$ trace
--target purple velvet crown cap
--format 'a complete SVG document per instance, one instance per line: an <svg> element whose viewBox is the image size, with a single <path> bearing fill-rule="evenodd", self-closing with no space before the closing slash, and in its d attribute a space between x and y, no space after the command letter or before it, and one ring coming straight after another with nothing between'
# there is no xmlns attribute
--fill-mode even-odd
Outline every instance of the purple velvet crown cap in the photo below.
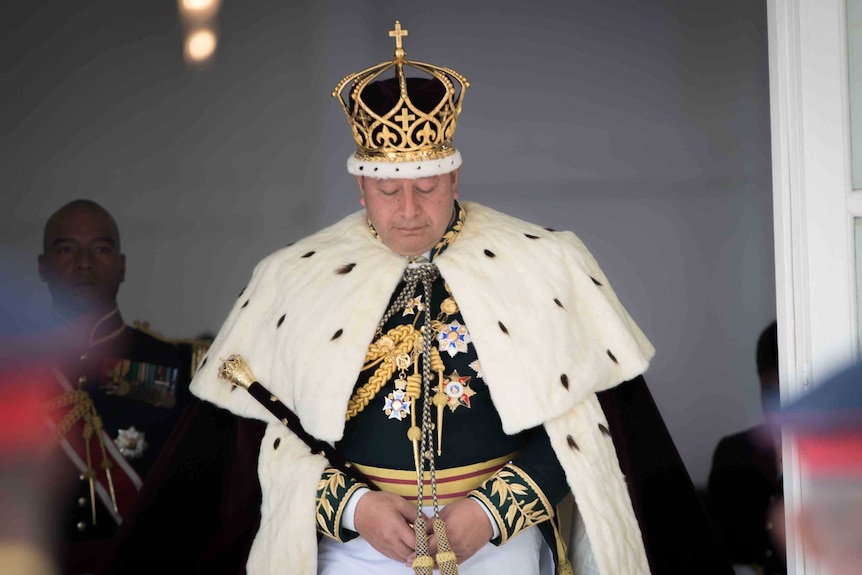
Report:
<svg viewBox="0 0 862 575"><path fill-rule="evenodd" d="M423 113L430 113L446 96L446 89L438 79L434 78L409 77L405 79L409 101ZM377 80L367 85L361 95L363 102L375 113L382 116L391 111L401 98L399 82L397 78L389 78L384 80ZM357 106L352 96L352 111Z"/></svg>

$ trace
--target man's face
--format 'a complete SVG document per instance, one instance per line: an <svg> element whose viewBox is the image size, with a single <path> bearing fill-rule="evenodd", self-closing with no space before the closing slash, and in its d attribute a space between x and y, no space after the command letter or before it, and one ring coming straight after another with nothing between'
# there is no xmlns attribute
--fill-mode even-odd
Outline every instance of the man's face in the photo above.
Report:
<svg viewBox="0 0 862 575"><path fill-rule="evenodd" d="M115 223L106 212L90 206L78 206L61 210L50 219L45 229L44 252L38 259L40 278L47 283L52 297L54 308L63 315L72 316L94 311L108 311L116 305L116 295L125 274L125 256L119 252L119 238Z"/></svg>
<svg viewBox="0 0 862 575"><path fill-rule="evenodd" d="M361 204L365 207L369 219L385 245L398 254L406 256L422 255L433 248L443 235L451 221L454 210L454 200L458 197L457 182L459 169L449 173L426 178L412 179L380 179L357 176L361 194Z"/></svg>

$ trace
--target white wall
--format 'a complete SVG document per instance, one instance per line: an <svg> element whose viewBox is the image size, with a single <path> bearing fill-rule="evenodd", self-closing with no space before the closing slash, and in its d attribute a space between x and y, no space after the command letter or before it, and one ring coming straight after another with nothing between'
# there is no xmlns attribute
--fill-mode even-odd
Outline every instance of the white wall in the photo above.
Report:
<svg viewBox="0 0 862 575"><path fill-rule="evenodd" d="M34 265L44 221L61 203L83 196L103 203L119 220L129 271L119 299L126 319L145 319L171 337L216 331L258 259L358 208L357 192L343 165L353 146L345 118L329 92L342 76L390 57L394 45L387 35L397 17L411 33L405 40L408 57L454 67L471 81L455 140L465 158L460 188L462 196L554 228L575 230L591 247L623 301L659 351L646 377L696 484L705 482L712 450L720 436L757 422L759 409L754 360L755 338L775 314L765 13L763 3L746 0L571 2L464 2L408 3L389 1L280 2L259 0L224 3L220 20L221 44L215 64L203 72L184 69L180 53L181 36L173 4L94 2L83 8L56 0L0 21L0 169L4 173L2 247Z"/></svg>

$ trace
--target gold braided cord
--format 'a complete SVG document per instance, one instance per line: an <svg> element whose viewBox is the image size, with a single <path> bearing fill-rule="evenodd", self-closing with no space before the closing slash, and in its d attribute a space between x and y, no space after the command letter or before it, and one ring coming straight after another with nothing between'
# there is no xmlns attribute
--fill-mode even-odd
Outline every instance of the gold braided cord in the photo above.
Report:
<svg viewBox="0 0 862 575"><path fill-rule="evenodd" d="M57 409L68 405L89 399L89 395L86 391L80 390L66 392L55 397L46 403L46 409L51 410Z"/></svg>
<svg viewBox="0 0 862 575"><path fill-rule="evenodd" d="M94 402L87 391L80 389L66 392L53 398L46 403L46 408L50 411L69 406L73 406L61 419L54 432L53 441L55 445L63 439L83 417L84 423L82 435L84 439L87 469L85 476L90 483L92 515L93 525L96 525L96 517L93 482L97 474L92 464L91 441L94 435L98 442L102 458L101 467L105 472L107 480L109 493L114 511L119 513L111 469L114 463L108 456L103 437L104 423L96 408Z"/></svg>
<svg viewBox="0 0 862 575"><path fill-rule="evenodd" d="M75 404L73 408L62 418L55 431L53 440L55 444L60 442L81 418L89 418L89 414L95 409L92 401L87 392L83 391L69 392L55 398L48 403L48 409L51 410L70 405Z"/></svg>
<svg viewBox="0 0 862 575"><path fill-rule="evenodd" d="M398 325L386 332L385 336L389 338L394 345L410 340L412 345L417 332L415 328L412 324ZM381 338L377 338L374 342L370 344L365 359L366 365L363 370L368 369L369 365L380 358L384 358L393 353L391 347L381 343Z"/></svg>
<svg viewBox="0 0 862 575"><path fill-rule="evenodd" d="M412 399L417 399L420 397L422 388L421 374L415 373L407 377L406 395Z"/></svg>
<svg viewBox="0 0 862 575"><path fill-rule="evenodd" d="M431 347L431 359L430 363L432 372L433 371L442 373L445 369L441 356L437 348Z"/></svg>
<svg viewBox="0 0 862 575"><path fill-rule="evenodd" d="M366 356L366 361L371 362L377 361L380 354L385 354L384 359L367 382L354 392L348 403L346 414L347 421L359 414L379 392L386 383L390 380L396 369L394 358L401 354L409 353L415 346L415 339L419 334L412 325L402 325L388 331L385 335L395 342L395 347L385 349L377 343L372 343Z"/></svg>

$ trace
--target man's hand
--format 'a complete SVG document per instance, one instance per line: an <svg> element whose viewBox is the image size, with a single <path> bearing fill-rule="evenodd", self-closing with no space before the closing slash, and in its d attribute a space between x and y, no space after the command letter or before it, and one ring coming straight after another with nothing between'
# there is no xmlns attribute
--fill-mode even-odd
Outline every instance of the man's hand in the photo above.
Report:
<svg viewBox="0 0 862 575"><path fill-rule="evenodd" d="M374 548L385 556L403 563L413 555L415 547L415 533L410 526L416 519L416 507L401 497L392 493L377 491L369 491L360 498L355 510L354 524L358 533Z"/></svg>
<svg viewBox="0 0 862 575"><path fill-rule="evenodd" d="M445 522L447 535L451 548L460 564L471 557L492 538L494 532L487 515L482 507L481 503L471 498L467 497L444 507L440 512L441 519ZM432 535L429 539L429 547L432 557L438 552L436 535Z"/></svg>

